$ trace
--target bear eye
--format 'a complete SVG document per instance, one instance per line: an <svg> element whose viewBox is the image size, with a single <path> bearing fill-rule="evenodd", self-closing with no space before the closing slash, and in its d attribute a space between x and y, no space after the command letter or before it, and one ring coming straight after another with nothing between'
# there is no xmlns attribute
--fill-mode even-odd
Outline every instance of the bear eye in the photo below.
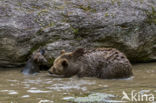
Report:
<svg viewBox="0 0 156 103"><path fill-rule="evenodd" d="M62 62L62 66L64 67L68 67L68 64L66 60L65 60L63 61Z"/></svg>

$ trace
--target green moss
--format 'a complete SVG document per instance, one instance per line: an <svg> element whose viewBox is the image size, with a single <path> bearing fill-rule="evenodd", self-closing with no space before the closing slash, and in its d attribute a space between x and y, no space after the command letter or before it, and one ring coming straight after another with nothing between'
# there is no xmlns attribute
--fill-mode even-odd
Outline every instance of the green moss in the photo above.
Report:
<svg viewBox="0 0 156 103"><path fill-rule="evenodd" d="M105 13L105 17L108 17L110 15L107 13Z"/></svg>
<svg viewBox="0 0 156 103"><path fill-rule="evenodd" d="M54 22L50 22L48 26L51 27L55 26L55 23Z"/></svg>
<svg viewBox="0 0 156 103"><path fill-rule="evenodd" d="M49 58L48 61L49 64L52 65L53 65L53 63L55 59L56 58Z"/></svg>
<svg viewBox="0 0 156 103"><path fill-rule="evenodd" d="M82 5L78 5L78 9L79 8L87 12L96 12L96 9L92 8L90 5L86 6Z"/></svg>
<svg viewBox="0 0 156 103"><path fill-rule="evenodd" d="M75 43L71 42L70 43L71 46L75 46Z"/></svg>
<svg viewBox="0 0 156 103"><path fill-rule="evenodd" d="M37 13L39 14L37 15L41 15L43 13L48 13L50 11L47 9L43 9Z"/></svg>
<svg viewBox="0 0 156 103"><path fill-rule="evenodd" d="M81 41L83 39L80 34L81 34L81 29L77 28L75 28L71 27L72 30L74 35L74 39L78 41Z"/></svg>
<svg viewBox="0 0 156 103"><path fill-rule="evenodd" d="M38 31L36 34L37 35L42 35L43 33L44 32L42 28L39 30Z"/></svg>
<svg viewBox="0 0 156 103"><path fill-rule="evenodd" d="M121 1L117 1L117 4L120 6L121 5Z"/></svg>
<svg viewBox="0 0 156 103"><path fill-rule="evenodd" d="M56 24L53 22L48 23L50 24L44 25L42 23L42 29L41 27L42 31L45 31L43 30L50 27L54 27Z"/></svg>
<svg viewBox="0 0 156 103"><path fill-rule="evenodd" d="M30 53L31 54L41 46L40 44L36 44L36 45L32 47L34 48L31 48Z"/></svg>
<svg viewBox="0 0 156 103"><path fill-rule="evenodd" d="M115 18L115 15L113 14L110 15L112 16L110 17Z"/></svg>
<svg viewBox="0 0 156 103"><path fill-rule="evenodd" d="M121 1L120 0L111 0L112 5L114 5L116 2L120 7Z"/></svg>
<svg viewBox="0 0 156 103"><path fill-rule="evenodd" d="M31 8L36 9L41 9L41 7L37 5L32 5Z"/></svg>
<svg viewBox="0 0 156 103"><path fill-rule="evenodd" d="M73 32L73 33L75 36L76 38L79 34L79 30L80 29L71 27L71 29Z"/></svg>
<svg viewBox="0 0 156 103"><path fill-rule="evenodd" d="M50 27L54 27L56 24L56 23L52 21L50 22L49 20L49 23L41 22L40 19L39 21L37 17L35 20L36 24L37 22L41 27L40 31L44 31L44 29L46 29Z"/></svg>
<svg viewBox="0 0 156 103"><path fill-rule="evenodd" d="M111 0L112 5L116 4L115 3L115 0Z"/></svg>
<svg viewBox="0 0 156 103"><path fill-rule="evenodd" d="M40 18L42 18L42 14L43 16L47 16L45 15L50 11L47 9L43 9L38 12L38 17L35 18L35 22L39 24L40 25L42 30L44 31L44 29L51 27L53 27L55 24L55 22L51 21L47 22L41 21Z"/></svg>
<svg viewBox="0 0 156 103"><path fill-rule="evenodd" d="M17 2L17 5L20 7L22 7L22 3L21 2Z"/></svg>
<svg viewBox="0 0 156 103"><path fill-rule="evenodd" d="M59 5L61 6L55 6L55 9L59 9L62 10L66 7L63 5Z"/></svg>
<svg viewBox="0 0 156 103"><path fill-rule="evenodd" d="M75 38L77 41L81 41L83 39L81 37L77 37Z"/></svg>
<svg viewBox="0 0 156 103"><path fill-rule="evenodd" d="M62 22L68 23L66 22L68 22L68 18L64 17L62 20Z"/></svg>
<svg viewBox="0 0 156 103"><path fill-rule="evenodd" d="M72 29L75 35L78 35L79 31L79 29L75 28L77 29L73 28Z"/></svg>
<svg viewBox="0 0 156 103"><path fill-rule="evenodd" d="M146 10L147 18L146 22L150 24L154 23L155 25L156 23L156 11L154 7L152 7L152 11L151 12L147 11Z"/></svg>
<svg viewBox="0 0 156 103"><path fill-rule="evenodd" d="M140 3L143 3L144 1L145 0L140 0Z"/></svg>

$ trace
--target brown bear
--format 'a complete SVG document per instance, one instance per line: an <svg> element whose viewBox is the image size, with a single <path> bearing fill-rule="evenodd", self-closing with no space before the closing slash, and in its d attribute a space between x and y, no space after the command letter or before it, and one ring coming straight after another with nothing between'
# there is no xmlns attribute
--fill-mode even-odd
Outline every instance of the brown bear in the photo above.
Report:
<svg viewBox="0 0 156 103"><path fill-rule="evenodd" d="M44 69L48 68L46 66L48 62L47 61L45 57L44 58L45 50L41 49L41 50L34 52L30 58L27 62L25 66L22 70L21 72L24 74L34 74L40 72L40 70L43 68Z"/></svg>
<svg viewBox="0 0 156 103"><path fill-rule="evenodd" d="M95 77L105 79L110 79L125 78L129 77L133 75L132 71L132 67L129 61L125 55L116 49L112 48L99 48L91 50L85 50L82 48L80 48L72 52L69 52L65 53L65 51L62 51L60 56L56 58L53 65L49 70L48 72L54 76L61 77L70 77L76 75L79 77Z"/></svg>

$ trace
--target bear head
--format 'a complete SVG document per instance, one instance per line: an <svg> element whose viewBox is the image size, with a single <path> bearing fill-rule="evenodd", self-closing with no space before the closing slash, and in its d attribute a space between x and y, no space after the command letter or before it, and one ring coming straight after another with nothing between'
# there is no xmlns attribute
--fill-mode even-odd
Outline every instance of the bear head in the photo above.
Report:
<svg viewBox="0 0 156 103"><path fill-rule="evenodd" d="M60 56L57 57L54 62L52 67L50 68L48 72L51 74L56 75L54 76L68 77L72 76L79 72L80 68L80 62L79 57L83 56L84 52L84 49L82 48L78 48L78 49L72 52L68 52L66 53L63 49L61 52Z"/></svg>
<svg viewBox="0 0 156 103"><path fill-rule="evenodd" d="M32 58L31 56L31 60L35 63L40 64L38 65L42 64L47 63L47 61L45 57L44 58L45 51L44 50L40 50L38 51L33 53Z"/></svg>

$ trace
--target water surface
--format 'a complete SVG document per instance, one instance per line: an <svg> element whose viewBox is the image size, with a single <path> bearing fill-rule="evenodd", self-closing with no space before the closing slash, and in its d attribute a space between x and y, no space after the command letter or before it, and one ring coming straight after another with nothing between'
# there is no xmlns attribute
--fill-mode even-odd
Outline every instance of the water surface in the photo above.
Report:
<svg viewBox="0 0 156 103"><path fill-rule="evenodd" d="M68 103L68 100L72 99L73 97L77 98L79 97L83 97L97 93L100 94L100 93L109 97L111 94L111 98L108 99L108 102L120 101L123 96L123 92L127 93L130 97L132 90L136 93L147 94L153 94L155 97L155 101L156 99L156 63L149 63L145 64L137 64L133 66L133 68L134 76L130 78L126 79L116 80L106 80L94 78L79 78L75 77L69 78L54 78L49 75L46 71L40 73L36 75L24 75L20 73L20 68L16 69L0 69L0 103ZM144 103L149 103L146 101L144 101Z"/></svg>

